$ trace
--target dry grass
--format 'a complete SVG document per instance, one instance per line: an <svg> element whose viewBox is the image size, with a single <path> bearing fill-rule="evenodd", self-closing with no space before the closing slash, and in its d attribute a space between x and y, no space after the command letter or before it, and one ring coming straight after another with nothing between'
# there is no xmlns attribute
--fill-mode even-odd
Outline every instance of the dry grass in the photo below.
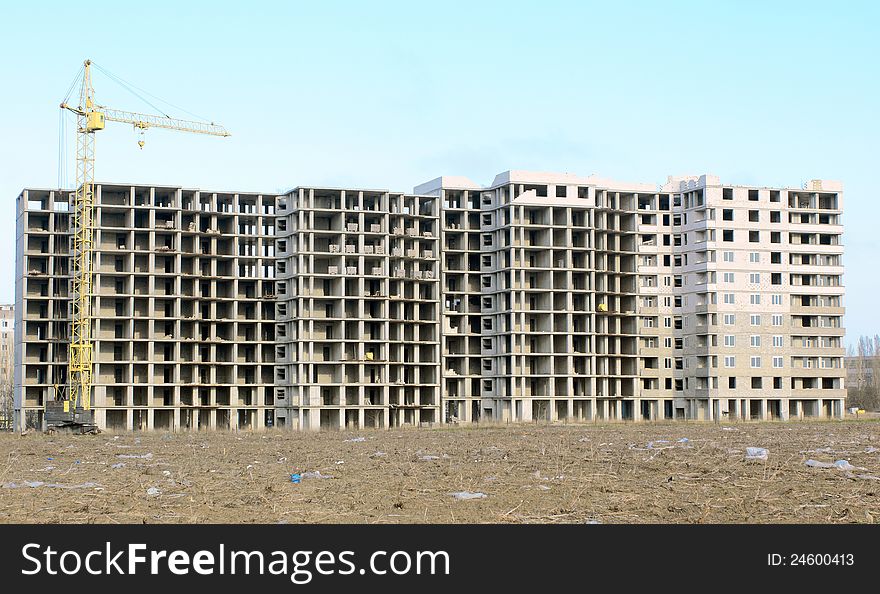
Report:
<svg viewBox="0 0 880 594"><path fill-rule="evenodd" d="M873 523L880 515L880 481L862 476L880 477L880 424L876 421L715 424L683 423L546 426L524 425L310 434L276 432L220 434L200 433L78 436L0 435L0 485L32 481L74 487L93 481L98 487L74 488L42 487L0 488L0 522L53 523L573 523L596 521L604 523ZM851 472L805 467L808 457L826 462L844 458L863 470ZM747 445L769 448L767 462L743 460ZM290 483L291 472L317 471L335 477ZM487 498L460 502L451 496L456 491L484 492ZM162 492L154 497L146 493L153 486ZM151 458L119 458L151 453Z"/></svg>

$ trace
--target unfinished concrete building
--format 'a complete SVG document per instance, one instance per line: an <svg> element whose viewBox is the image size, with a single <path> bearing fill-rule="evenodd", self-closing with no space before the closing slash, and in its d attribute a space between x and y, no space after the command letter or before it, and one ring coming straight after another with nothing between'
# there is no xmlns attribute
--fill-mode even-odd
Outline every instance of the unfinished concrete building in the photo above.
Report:
<svg viewBox="0 0 880 594"><path fill-rule="evenodd" d="M629 410L638 394L636 226L634 192L600 189L591 179L569 175L511 171L499 174L487 189L461 178L439 178L414 189L442 197L444 321L444 400L447 419L464 421L487 420L503 421L615 419L633 415Z"/></svg>
<svg viewBox="0 0 880 594"><path fill-rule="evenodd" d="M845 389L843 306L842 185L838 182L815 179L801 188L736 187L724 185L714 175L688 178L670 178L665 188L674 193L673 243L681 245L680 267L673 270L673 280L682 286L682 328L675 331L683 340L684 392L687 418L712 419L781 419L811 417L841 417L844 411Z"/></svg>
<svg viewBox="0 0 880 594"><path fill-rule="evenodd" d="M439 228L439 200L435 197L414 196L384 191L296 188L281 198L278 211L276 416L278 425L302 429L415 426L440 422Z"/></svg>
<svg viewBox="0 0 880 594"><path fill-rule="evenodd" d="M664 185L624 183L569 174L507 171L485 188L465 178L441 177L416 187L412 194L375 190L299 187L282 196L106 184L98 187L95 259L95 405L99 427L120 429L257 428L275 425L293 429L418 426L444 422L699 419L777 419L842 416L844 403L842 185L817 179L801 189L729 186L712 176L669 178ZM41 427L44 404L67 379L69 193L28 189L17 200L15 426Z"/></svg>
<svg viewBox="0 0 880 594"><path fill-rule="evenodd" d="M274 423L274 293L275 195L210 192L184 188L101 184L96 187L96 222L94 256L94 406L99 427L115 429L178 429L263 427ZM70 192L26 188L17 199L16 334L15 414L17 427L42 427L44 404L66 383L69 327L69 244Z"/></svg>
<svg viewBox="0 0 880 594"><path fill-rule="evenodd" d="M443 177L416 187L415 192L441 197L443 280L443 394L446 420L464 421L647 419L777 419L842 416L844 400L842 357L842 185L815 179L807 189L726 187L715 177L671 178L662 187L563 174L508 171L483 188L464 178Z"/></svg>

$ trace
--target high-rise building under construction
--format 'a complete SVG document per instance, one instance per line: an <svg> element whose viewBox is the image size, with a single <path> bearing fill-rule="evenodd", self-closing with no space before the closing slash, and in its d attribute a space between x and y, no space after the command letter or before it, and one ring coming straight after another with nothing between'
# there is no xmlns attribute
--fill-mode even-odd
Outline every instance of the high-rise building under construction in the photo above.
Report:
<svg viewBox="0 0 880 594"><path fill-rule="evenodd" d="M843 338L842 187L838 182L815 180L799 188L732 187L711 176L670 178L662 185L621 183L592 177L508 170L483 187L464 178L442 177L416 187L412 194L376 190L299 187L283 195L108 184L98 186L95 258L95 406L98 425L110 429L260 428L273 425L301 429L427 425L446 422L687 419L777 419L842 416L844 398ZM25 189L17 200L16 339L15 409L17 426L42 426L44 405L67 380L69 192Z"/></svg>

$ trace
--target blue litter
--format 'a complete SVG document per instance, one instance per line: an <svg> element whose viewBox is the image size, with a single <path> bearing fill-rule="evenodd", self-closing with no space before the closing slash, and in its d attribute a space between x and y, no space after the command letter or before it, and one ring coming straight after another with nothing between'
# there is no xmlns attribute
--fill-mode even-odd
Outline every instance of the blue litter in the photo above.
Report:
<svg viewBox="0 0 880 594"><path fill-rule="evenodd" d="M301 474L297 473L295 473L290 475L290 481L293 483L297 484L301 482Z"/></svg>

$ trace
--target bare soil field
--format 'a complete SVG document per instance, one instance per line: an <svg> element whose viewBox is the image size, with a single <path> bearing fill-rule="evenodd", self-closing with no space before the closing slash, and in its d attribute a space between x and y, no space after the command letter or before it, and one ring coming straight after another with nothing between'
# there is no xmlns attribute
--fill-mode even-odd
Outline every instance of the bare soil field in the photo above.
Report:
<svg viewBox="0 0 880 594"><path fill-rule="evenodd" d="M0 435L0 523L743 523L872 523L880 519L880 421L863 421L710 424L694 423L579 425L516 425L303 434L274 432L64 435ZM767 448L767 460L746 460L746 447ZM827 464L846 459L844 468L807 466L808 459ZM454 497L457 492L480 494L466 500ZM300 483L290 482L292 473L303 474Z"/></svg>

